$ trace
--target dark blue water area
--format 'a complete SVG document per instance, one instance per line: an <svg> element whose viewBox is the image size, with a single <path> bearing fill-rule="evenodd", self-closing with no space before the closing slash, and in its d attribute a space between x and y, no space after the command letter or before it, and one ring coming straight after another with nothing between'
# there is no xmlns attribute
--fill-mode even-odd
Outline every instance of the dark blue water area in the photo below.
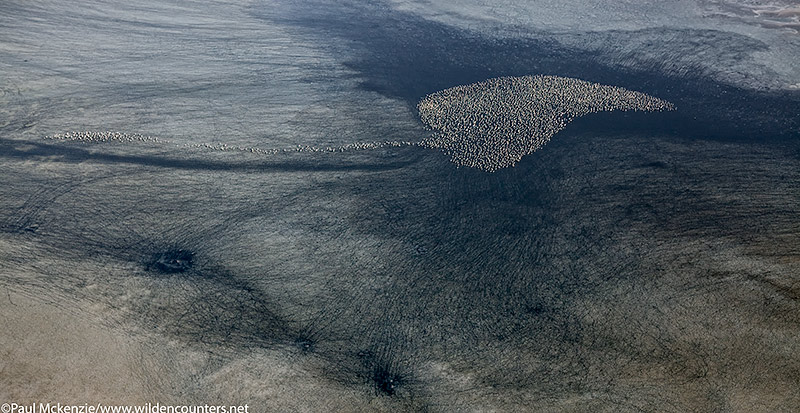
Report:
<svg viewBox="0 0 800 413"><path fill-rule="evenodd" d="M497 256L511 262L530 259L531 267L520 273L523 280L540 279L540 274L554 274L591 289L593 276L598 281L618 270L588 276L581 268L599 263L632 264L638 258L607 253L610 235L624 226L676 228L683 222L692 222L685 230L747 239L749 223L727 228L715 210L747 215L750 204L732 209L699 191L688 196L686 188L700 185L709 176L727 178L709 162L721 152L696 153L683 146L675 153L658 153L663 147L648 145L650 138L683 143L704 142L763 144L796 148L800 137L800 93L757 91L731 86L690 68L680 71L687 74L665 73L659 66L623 69L605 62L614 60L600 54L565 48L550 34L510 39L483 36L379 6L336 6L302 7L284 16L268 16L311 36L341 42L357 52L347 63L361 82L361 88L405 101L412 111L424 95L457 85L468 84L499 76L544 75L566 76L643 92L675 103L677 111L655 113L635 112L597 113L574 120L544 148L524 158L518 165L492 173L450 165L445 155L419 151L419 159L438 163L422 173L414 167L366 178L336 190L358 198L368 213L351 218L350 227L370 233L427 244L429 253L449 262L451 267L478 268L493 275L494 287L503 290L502 265L488 261L478 263L460 252ZM665 38L737 45L740 56L766 48L765 44L737 34L698 30L651 29L662 32ZM615 137L613 148L596 155L593 136ZM777 177L763 171L750 179L767 185ZM567 256L575 269L559 270L559 258ZM549 285L536 287L560 295L562 287ZM724 161L730 164L741 162L733 153ZM627 275L632 279L645 276L631 269ZM633 33L615 32L613 36L624 37ZM564 245L553 247L556 239L564 240ZM595 222L583 222L588 217L598 217ZM381 188L374 192L354 188ZM675 164L687 169L675 172ZM594 166L584 160L594 157Z"/></svg>
<svg viewBox="0 0 800 413"><path fill-rule="evenodd" d="M676 112L656 114L618 113L587 117L568 127L573 132L638 132L669 133L691 138L762 141L800 137L800 91L765 92L738 88L705 76L702 68L682 68L682 75L667 73L657 67L640 67L624 69L607 64L608 59L601 53L564 48L551 34L529 34L524 38L490 38L380 6L320 6L298 10L294 15L281 17L282 22L355 46L359 56L347 62L348 67L358 73L362 88L407 101L411 108L427 94L453 86L472 83L499 76L552 75L569 77L636 90L673 102L678 108ZM687 42L704 42L721 47L737 47L742 50L733 51L744 57L751 52L766 49L766 45L745 36L709 30L681 30L664 28L629 32L619 31L606 34L610 38L625 40L643 32L668 39L685 38Z"/></svg>

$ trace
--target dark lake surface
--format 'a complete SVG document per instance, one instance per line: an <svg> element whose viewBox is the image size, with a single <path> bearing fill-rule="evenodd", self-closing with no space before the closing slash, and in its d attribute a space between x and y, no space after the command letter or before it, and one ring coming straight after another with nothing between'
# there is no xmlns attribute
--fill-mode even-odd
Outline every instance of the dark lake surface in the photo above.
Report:
<svg viewBox="0 0 800 413"><path fill-rule="evenodd" d="M0 283L7 291L0 347L9 357L0 375L0 394L21 403L60 397L97 403L249 404L254 411L286 410L379 411L664 411L785 410L800 403L798 346L800 222L800 91L758 90L721 81L701 65L622 64L610 57L616 44L643 34L660 40L649 47L684 59L689 44L723 48L732 55L768 50L768 45L734 32L667 27L630 31L556 33L523 29L518 37L456 28L379 4L310 2L188 5L168 2L131 5L113 2L40 6L19 2L0 7L0 183L0 273ZM443 153L415 146L324 152L259 153L207 149L206 143L266 149L338 146L359 142L418 141L428 133L417 118L416 103L428 93L498 76L562 75L647 93L676 104L676 112L597 113L574 120L549 143L514 166L492 173L453 165ZM42 138L74 129L152 134L169 143L74 142ZM608 53L569 48L562 38L608 41ZM73 387L66 375L82 377Z"/></svg>

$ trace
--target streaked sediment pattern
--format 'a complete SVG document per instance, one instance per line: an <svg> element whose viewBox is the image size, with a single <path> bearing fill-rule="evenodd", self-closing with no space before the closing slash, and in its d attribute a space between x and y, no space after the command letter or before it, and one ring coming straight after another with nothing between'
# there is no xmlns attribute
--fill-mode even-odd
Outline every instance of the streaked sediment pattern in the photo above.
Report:
<svg viewBox="0 0 800 413"><path fill-rule="evenodd" d="M39 2L4 0L0 14L0 311L0 403L250 405L250 411L419 412L596 412L795 411L800 402L800 121L796 33L762 26L758 19L794 19L724 8L744 0L715 1L716 15L698 18L700 0L672 4L602 0L494 0L238 2L215 0L201 4L175 0ZM679 111L597 113L574 120L542 149L496 173L453 165L421 122L415 106L429 94L446 95L454 85L472 92L487 79L540 74L588 89L579 79L622 87L638 108L636 90L673 103ZM450 144L482 149L463 158L492 165L486 157L511 164L514 147L539 132L520 115L535 105L535 121L557 129L581 108L602 107L596 91L571 96L564 85L542 91L542 101L526 102L513 87L500 94L506 102L476 100L449 107L448 127L497 129L496 141L469 140L477 135L454 133Z"/></svg>

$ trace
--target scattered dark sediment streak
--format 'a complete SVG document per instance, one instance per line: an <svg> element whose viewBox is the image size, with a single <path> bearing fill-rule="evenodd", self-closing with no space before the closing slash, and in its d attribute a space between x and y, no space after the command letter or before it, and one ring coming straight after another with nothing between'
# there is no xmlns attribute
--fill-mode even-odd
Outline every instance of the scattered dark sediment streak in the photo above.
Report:
<svg viewBox="0 0 800 413"><path fill-rule="evenodd" d="M17 159L48 158L50 162L69 163L80 163L88 161L103 164L123 164L182 170L209 171L232 171L260 173L304 171L341 171L350 170L377 171L397 169L409 166L414 160L405 159L386 162L331 162L284 160L272 160L265 158L250 161L238 159L234 161L221 159L214 160L200 157L173 156L162 153L143 153L132 154L101 152L92 151L87 148L35 142L30 142L24 147L18 147L11 142L0 140L0 158Z"/></svg>

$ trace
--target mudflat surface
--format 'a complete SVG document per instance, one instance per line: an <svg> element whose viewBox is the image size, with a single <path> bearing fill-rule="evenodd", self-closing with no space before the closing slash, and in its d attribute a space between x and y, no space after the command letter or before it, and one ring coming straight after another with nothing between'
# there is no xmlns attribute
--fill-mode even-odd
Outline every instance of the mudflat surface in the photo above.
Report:
<svg viewBox="0 0 800 413"><path fill-rule="evenodd" d="M600 2L594 17L578 2L243 2L111 2L4 2L0 10L0 312L0 402L99 404L250 405L250 411L790 411L800 405L800 129L795 15L791 3L684 1L678 14L663 2ZM494 173L453 164L446 153L411 144L431 137L417 113L417 102L432 93L501 76L563 76L638 92L674 103L675 111L593 113L574 120L537 151ZM60 134L108 139L44 139Z"/></svg>

